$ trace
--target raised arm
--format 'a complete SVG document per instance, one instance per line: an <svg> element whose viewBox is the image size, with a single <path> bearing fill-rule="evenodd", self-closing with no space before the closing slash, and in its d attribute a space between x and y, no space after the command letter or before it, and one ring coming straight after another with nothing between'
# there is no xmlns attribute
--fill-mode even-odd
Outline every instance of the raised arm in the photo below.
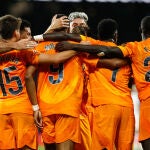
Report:
<svg viewBox="0 0 150 150"><path fill-rule="evenodd" d="M109 58L119 57L117 58L122 58L124 57L122 51L118 48L120 47L110 47L99 45L87 45L79 44L75 44L68 42L64 41L59 43L56 45L56 50L61 51L70 50L70 49L80 52L86 52L92 54L97 54L103 52L104 54L103 58L104 57Z"/></svg>
<svg viewBox="0 0 150 150"><path fill-rule="evenodd" d="M32 65L28 67L26 71L25 77L26 87L30 102L31 102L33 110L34 118L36 125L38 128L42 128L42 118L40 110L38 104L36 91L36 87L35 82L33 77L36 70L36 67Z"/></svg>
<svg viewBox="0 0 150 150"><path fill-rule="evenodd" d="M63 16L59 18L57 18L57 14L53 16L50 26L48 27L44 33L44 34L49 33L55 32L53 31L56 29L58 29L63 27L68 28L69 28L69 21L67 17L68 16Z"/></svg>

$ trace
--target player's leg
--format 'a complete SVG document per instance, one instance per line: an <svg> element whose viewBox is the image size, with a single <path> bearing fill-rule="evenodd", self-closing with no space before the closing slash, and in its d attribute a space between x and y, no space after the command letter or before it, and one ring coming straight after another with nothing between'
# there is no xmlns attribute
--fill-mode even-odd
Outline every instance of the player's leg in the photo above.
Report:
<svg viewBox="0 0 150 150"><path fill-rule="evenodd" d="M150 127L149 129L150 123L150 100L148 99L146 100L141 102L140 105L140 118L139 122L140 120L139 131L139 140L141 143L144 150L149 150L150 148Z"/></svg>
<svg viewBox="0 0 150 150"><path fill-rule="evenodd" d="M150 138L142 141L141 142L143 150L150 150Z"/></svg>
<svg viewBox="0 0 150 150"><path fill-rule="evenodd" d="M66 141L61 143L57 143L56 145L56 149L59 150L74 150L74 142L70 140L68 140Z"/></svg>
<svg viewBox="0 0 150 150"><path fill-rule="evenodd" d="M56 149L59 150L74 150L74 143L79 143L81 139L80 126L80 121L79 117L74 117L66 115L57 115L57 120L55 124L56 138Z"/></svg>
<svg viewBox="0 0 150 150"><path fill-rule="evenodd" d="M56 144L55 143L49 144L44 143L45 150L56 150Z"/></svg>
<svg viewBox="0 0 150 150"><path fill-rule="evenodd" d="M16 140L16 144L18 149L27 150L33 150L37 149L37 133L38 135L37 129L34 123L33 115L31 114L17 113L13 113L12 115L11 113L11 118L13 121L13 127L15 132Z"/></svg>

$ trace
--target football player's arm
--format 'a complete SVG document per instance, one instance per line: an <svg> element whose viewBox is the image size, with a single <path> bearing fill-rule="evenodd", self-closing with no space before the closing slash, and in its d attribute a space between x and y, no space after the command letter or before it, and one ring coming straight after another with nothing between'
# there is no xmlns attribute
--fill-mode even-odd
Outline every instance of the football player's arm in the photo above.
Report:
<svg viewBox="0 0 150 150"><path fill-rule="evenodd" d="M70 50L70 49L80 52L86 52L92 54L94 54L103 53L103 57L109 58L113 58L117 57L118 58L122 58L124 57L122 52L119 47L116 46L115 48L115 46L111 47L99 45L90 45L76 44L65 41L61 42L60 41L57 45L56 43L56 50L61 51Z"/></svg>
<svg viewBox="0 0 150 150"><path fill-rule="evenodd" d="M58 41L56 42L60 41L64 41L68 40L78 42L82 41L81 40L81 36L78 34L69 33L61 32L51 32L53 33L49 33L38 35L33 36L32 39L36 41Z"/></svg>
<svg viewBox="0 0 150 150"><path fill-rule="evenodd" d="M77 52L72 50L70 50L68 51L61 52L54 54L45 54L41 53L39 56L39 63L42 64L47 64L45 63L50 64L55 64L62 63L69 59L70 58L71 58L77 54Z"/></svg>
<svg viewBox="0 0 150 150"><path fill-rule="evenodd" d="M24 39L20 40L16 42L9 41L3 40L0 41L0 53L4 53L10 51L14 49L19 50L27 49L32 48L33 48L38 44L34 41L32 41L28 39Z"/></svg>
<svg viewBox="0 0 150 150"><path fill-rule="evenodd" d="M42 128L42 118L38 103L37 98L36 87L34 79L34 77L33 77L35 72L37 68L36 66L32 65L28 66L28 67L26 71L25 78L26 87L30 102L31 102L33 110L34 118L34 122L35 120L36 125L38 128Z"/></svg>
<svg viewBox="0 0 150 150"><path fill-rule="evenodd" d="M109 59L105 58L104 59L100 58L97 64L97 67L100 68L105 68L113 70L127 65L131 63L130 62L129 59L125 58L120 59L122 58L107 58Z"/></svg>

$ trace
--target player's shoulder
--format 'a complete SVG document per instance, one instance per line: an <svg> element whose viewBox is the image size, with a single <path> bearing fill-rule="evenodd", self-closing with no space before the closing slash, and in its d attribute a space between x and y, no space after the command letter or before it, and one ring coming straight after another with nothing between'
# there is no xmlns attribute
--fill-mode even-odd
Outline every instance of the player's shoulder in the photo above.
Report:
<svg viewBox="0 0 150 150"><path fill-rule="evenodd" d="M119 45L123 47L132 46L130 45L134 46L135 44L135 46L139 44L139 42L137 41L128 41L130 42L125 42Z"/></svg>

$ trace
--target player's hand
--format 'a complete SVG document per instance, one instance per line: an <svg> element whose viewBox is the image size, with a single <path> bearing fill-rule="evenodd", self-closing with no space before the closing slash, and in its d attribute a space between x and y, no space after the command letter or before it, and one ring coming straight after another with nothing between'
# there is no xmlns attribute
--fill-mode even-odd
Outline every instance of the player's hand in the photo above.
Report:
<svg viewBox="0 0 150 150"><path fill-rule="evenodd" d="M40 110L34 111L34 115L33 113L34 117L34 120L37 127L41 129L43 128L42 121L42 116Z"/></svg>
<svg viewBox="0 0 150 150"><path fill-rule="evenodd" d="M57 15L55 15L52 20L52 22L54 24L57 25L57 28L59 27L60 29L61 27L66 27L66 28L69 28L70 22L67 16L63 16L57 19L56 19ZM58 26L58 25L60 25ZM60 26L60 27L59 26Z"/></svg>
<svg viewBox="0 0 150 150"><path fill-rule="evenodd" d="M71 50L72 48L72 44L66 41L62 41L62 42L57 43L55 47L56 50L61 51Z"/></svg>
<svg viewBox="0 0 150 150"><path fill-rule="evenodd" d="M15 49L19 50L28 49L35 48L33 47L37 46L37 43L34 41L29 40L31 39L21 39L23 40L19 40L19 41L15 43L14 48Z"/></svg>
<svg viewBox="0 0 150 150"><path fill-rule="evenodd" d="M57 17L57 13L52 19L51 25L50 25L48 29L51 30L53 30L58 29L64 27L69 28L69 18L68 20L67 16L63 16L59 18L55 18Z"/></svg>

